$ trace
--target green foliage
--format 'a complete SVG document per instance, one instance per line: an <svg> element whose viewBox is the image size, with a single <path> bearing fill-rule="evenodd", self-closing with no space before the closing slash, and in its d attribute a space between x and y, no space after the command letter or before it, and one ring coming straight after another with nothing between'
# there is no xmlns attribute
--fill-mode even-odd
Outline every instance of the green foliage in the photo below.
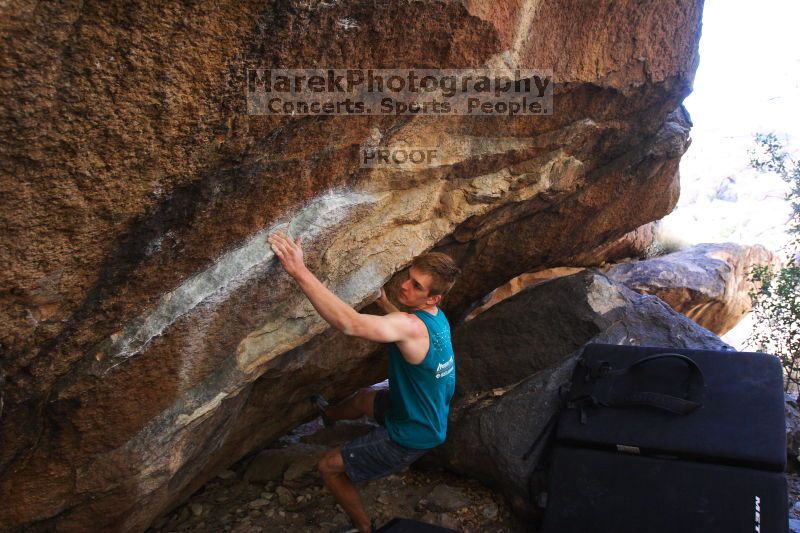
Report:
<svg viewBox="0 0 800 533"><path fill-rule="evenodd" d="M785 386L786 390L800 386L800 289L800 267L792 264L782 268L777 272L772 272L769 267L761 265L755 266L751 272L751 280L761 284L759 290L749 293L754 300L754 311L756 319L756 326L748 342L759 351L775 354L781 359L784 368Z"/></svg>
<svg viewBox="0 0 800 533"><path fill-rule="evenodd" d="M800 246L798 240L800 236L800 167L783 148L782 144L774 133L756 135L756 148L750 151L751 166L756 170L774 172L790 185L790 189L786 196L786 200L790 202L792 209L792 215L787 229L792 238L789 245L794 252L800 251Z"/></svg>
<svg viewBox="0 0 800 533"><path fill-rule="evenodd" d="M777 355L783 363L786 390L800 387L800 267L797 263L797 258L800 254L800 167L783 148L782 144L774 134L756 134L756 148L751 151L751 167L764 172L774 172L791 186L786 198L791 203L792 213L787 229L791 239L785 249L788 258L785 266L774 272L768 265L756 265L748 276L758 289L750 292L755 318L755 328L748 342L759 350Z"/></svg>

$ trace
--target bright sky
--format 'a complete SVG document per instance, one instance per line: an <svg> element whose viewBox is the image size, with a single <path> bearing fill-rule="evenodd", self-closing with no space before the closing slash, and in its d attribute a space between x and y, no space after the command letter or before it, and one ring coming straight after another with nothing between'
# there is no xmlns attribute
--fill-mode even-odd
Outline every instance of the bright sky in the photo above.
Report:
<svg viewBox="0 0 800 533"><path fill-rule="evenodd" d="M706 0L700 48L700 61L694 84L694 92L684 101L694 123L692 134L693 143L681 163L681 198L675 211L663 220L666 233L687 243L732 241L746 243L761 243L776 251L786 239L782 232L790 209L783 198L787 186L777 177L760 175L748 168L749 157L747 151L756 132L773 132L800 151L800 0L763 0L757 4L742 0Z"/></svg>
<svg viewBox="0 0 800 533"><path fill-rule="evenodd" d="M696 122L696 128L716 128L728 135L749 133L754 130L772 130L800 135L800 3L796 0L761 0L757 3L741 0L706 0L704 9L702 35L700 43L700 63L695 80L694 93L684 102Z"/></svg>
<svg viewBox="0 0 800 533"><path fill-rule="evenodd" d="M786 241L785 227L791 209L783 198L788 186L776 176L760 174L749 168L747 149L753 146L752 136L757 132L774 132L791 147L794 154L800 153L800 0L762 0L758 3L741 0L706 0L700 44L700 62L694 84L694 92L684 101L693 119L692 145L681 161L681 198L675 211L663 220L663 225L666 236L690 244L705 242L721 242L760 243L777 252ZM746 340L752 328L752 315L748 315L741 323L722 338L739 349L747 349Z"/></svg>

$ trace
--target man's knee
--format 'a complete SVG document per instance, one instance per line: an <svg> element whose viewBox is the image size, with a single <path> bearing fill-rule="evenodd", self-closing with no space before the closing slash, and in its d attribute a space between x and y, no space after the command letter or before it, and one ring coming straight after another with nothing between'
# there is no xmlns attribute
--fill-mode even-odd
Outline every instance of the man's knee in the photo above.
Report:
<svg viewBox="0 0 800 533"><path fill-rule="evenodd" d="M340 448L336 448L325 453L318 463L318 469L321 475L326 476L335 475L343 473L345 470Z"/></svg>

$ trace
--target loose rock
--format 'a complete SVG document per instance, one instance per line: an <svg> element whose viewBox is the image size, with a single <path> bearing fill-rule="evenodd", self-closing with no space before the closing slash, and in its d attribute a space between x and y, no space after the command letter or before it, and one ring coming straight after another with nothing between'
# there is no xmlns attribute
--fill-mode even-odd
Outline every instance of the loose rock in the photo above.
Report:
<svg viewBox="0 0 800 533"><path fill-rule="evenodd" d="M285 506L295 502L295 498L291 491L283 486L279 486L276 490L276 493L280 504Z"/></svg>
<svg viewBox="0 0 800 533"><path fill-rule="evenodd" d="M427 496L424 500L419 503L432 510L443 512L450 511L456 511L468 506L468 498L460 491L444 484L440 484L435 487Z"/></svg>
<svg viewBox="0 0 800 533"><path fill-rule="evenodd" d="M481 512L484 517L489 520L493 520L497 517L498 513L498 508L496 504L492 503L491 504L484 506Z"/></svg>
<svg viewBox="0 0 800 533"><path fill-rule="evenodd" d="M236 473L230 470L225 470L221 472L220 472L217 477L221 479L226 480L232 479L237 477Z"/></svg>
<svg viewBox="0 0 800 533"><path fill-rule="evenodd" d="M265 506L269 503L266 499L257 499L252 501L248 504L250 508L254 509L258 509Z"/></svg>

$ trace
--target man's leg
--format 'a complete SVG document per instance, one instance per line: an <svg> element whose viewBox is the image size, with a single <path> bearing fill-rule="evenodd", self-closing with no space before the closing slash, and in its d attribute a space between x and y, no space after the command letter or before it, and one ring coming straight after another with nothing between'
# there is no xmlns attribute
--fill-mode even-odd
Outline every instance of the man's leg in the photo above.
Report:
<svg viewBox="0 0 800 533"><path fill-rule="evenodd" d="M357 419L365 415L374 418L373 404L377 391L370 389L360 389L357 393L338 405L326 408L324 412L326 417L332 420L348 420Z"/></svg>
<svg viewBox="0 0 800 533"><path fill-rule="evenodd" d="M331 492L338 503L345 511L353 523L361 532L366 533L371 531L371 525L362 504L361 499L357 490L346 474L340 447L326 453L320 461L318 467L325 485Z"/></svg>

